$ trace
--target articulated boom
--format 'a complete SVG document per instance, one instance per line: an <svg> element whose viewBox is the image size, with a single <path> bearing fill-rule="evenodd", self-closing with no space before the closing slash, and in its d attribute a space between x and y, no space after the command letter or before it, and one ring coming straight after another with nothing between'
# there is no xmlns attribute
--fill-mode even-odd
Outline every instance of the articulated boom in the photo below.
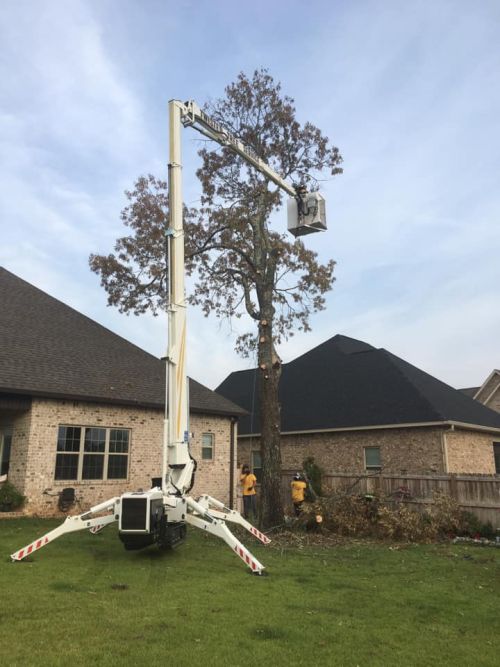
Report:
<svg viewBox="0 0 500 667"><path fill-rule="evenodd" d="M291 196L288 206L288 229L293 235L298 236L326 229L324 200L318 192L307 193L304 187L291 185L259 158L259 156L206 114L192 101L184 103L172 99L169 104L169 227L167 231L168 249L168 347L166 355L167 371L162 471L161 485L146 491L130 492L104 502L77 516L68 516L63 524L11 555L12 561L20 561L65 533L88 529L94 534L110 523L118 522L119 536L126 549L137 550L156 543L160 548L172 548L184 539L187 525L193 525L224 540L255 574L262 574L264 567L230 531L226 522L239 524L263 543L268 544L270 540L235 511L206 494L196 500L188 495L193 483L196 464L189 451L189 416L188 379L186 373L186 305L184 285L184 237L182 213L181 127L190 126L222 145L227 146Z"/></svg>
<svg viewBox="0 0 500 667"><path fill-rule="evenodd" d="M173 101L180 111L182 124L186 127L190 126L221 145L226 146L253 166L268 179L273 182L290 196L287 204L288 214L288 231L295 237L326 230L326 214L324 198L317 192L308 192L303 185L294 185L284 179L258 156L252 148L244 144L219 123L211 118L193 101L188 101L184 103Z"/></svg>
<svg viewBox="0 0 500 667"><path fill-rule="evenodd" d="M247 162L251 164L268 179L274 182L277 186L285 191L292 197L297 197L297 187L289 183L285 180L259 157L255 151L241 142L241 141L232 135L221 125L208 116L194 101L189 101L184 104L179 102L175 102L179 107L182 115L181 120L185 127L191 126L198 131L221 145L229 147Z"/></svg>

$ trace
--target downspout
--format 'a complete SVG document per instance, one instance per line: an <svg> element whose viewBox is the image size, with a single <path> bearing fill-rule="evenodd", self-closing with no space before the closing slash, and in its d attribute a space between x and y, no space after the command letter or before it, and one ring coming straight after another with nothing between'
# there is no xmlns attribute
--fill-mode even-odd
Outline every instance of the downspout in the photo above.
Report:
<svg viewBox="0 0 500 667"><path fill-rule="evenodd" d="M442 429L441 434L441 443L443 462L443 467L444 473L449 474L449 468L448 451L446 437L446 431ZM453 426L452 426L450 430L453 430Z"/></svg>
<svg viewBox="0 0 500 667"><path fill-rule="evenodd" d="M232 416L230 424L230 456L229 465L230 469L229 482L230 485L229 490L229 507L234 510L234 500L235 462L236 458L235 451L235 436L237 419Z"/></svg>

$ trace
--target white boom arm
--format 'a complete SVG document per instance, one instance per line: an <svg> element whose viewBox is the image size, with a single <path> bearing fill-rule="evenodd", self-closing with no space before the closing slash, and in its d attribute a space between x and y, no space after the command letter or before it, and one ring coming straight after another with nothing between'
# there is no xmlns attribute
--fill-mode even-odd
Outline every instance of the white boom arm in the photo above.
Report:
<svg viewBox="0 0 500 667"><path fill-rule="evenodd" d="M209 138L223 146L227 147L256 169L281 189L290 195L290 199L288 203L288 231L295 237L326 230L326 220L325 201L319 192L307 192L305 185L292 185L260 158L252 148L247 146L229 132L219 123L211 118L192 100L184 103L174 100L169 103L176 106L180 110L182 124L186 127L190 126Z"/></svg>
<svg viewBox="0 0 500 667"><path fill-rule="evenodd" d="M288 193L292 197L296 197L298 193L296 187L290 184L285 180L259 157L250 147L246 146L218 123L205 114L197 104L193 100L183 103L174 100L174 104L178 105L181 111L182 117L182 122L184 126L191 126L203 134L221 145L229 147L247 162L251 164L260 172L273 182L281 189Z"/></svg>
<svg viewBox="0 0 500 667"><path fill-rule="evenodd" d="M188 382L186 372L186 307L184 281L184 247L181 151L181 110L178 104L169 103L170 131L169 156L169 216L168 245L168 336L166 398L162 477L163 481L163 488L167 493L184 494L190 489L195 465L189 453L189 425Z"/></svg>

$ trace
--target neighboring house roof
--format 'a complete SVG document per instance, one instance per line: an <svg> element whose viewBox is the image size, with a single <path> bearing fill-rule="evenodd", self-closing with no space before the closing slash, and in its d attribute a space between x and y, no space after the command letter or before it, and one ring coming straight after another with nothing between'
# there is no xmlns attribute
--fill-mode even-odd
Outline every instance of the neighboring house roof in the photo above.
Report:
<svg viewBox="0 0 500 667"><path fill-rule="evenodd" d="M457 390L464 394L473 398L479 389L479 387L472 387L468 388L461 388Z"/></svg>
<svg viewBox="0 0 500 667"><path fill-rule="evenodd" d="M279 398L281 405L281 432L318 431L332 429L347 429L443 422L459 422L489 428L500 429L500 415L467 396L383 349L377 349L365 343L341 335L337 335L282 367ZM242 419L239 426L239 435L260 433L260 420L257 370L253 369L233 373L215 390L247 409L250 415Z"/></svg>
<svg viewBox="0 0 500 667"><path fill-rule="evenodd" d="M482 385L478 387L476 392L473 397L486 405L487 405L490 400L500 387L500 370L494 369L490 374Z"/></svg>
<svg viewBox="0 0 500 667"><path fill-rule="evenodd" d="M165 363L56 299L0 267L0 392L9 394L83 400L151 407L163 407L165 391ZM245 413L242 409L194 380L189 379L190 409L192 412L239 416Z"/></svg>

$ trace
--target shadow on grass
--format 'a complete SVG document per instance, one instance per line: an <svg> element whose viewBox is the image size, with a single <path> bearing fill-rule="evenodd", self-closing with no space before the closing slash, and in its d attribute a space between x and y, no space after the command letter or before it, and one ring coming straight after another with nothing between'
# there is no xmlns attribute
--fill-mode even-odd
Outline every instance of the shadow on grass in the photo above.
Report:
<svg viewBox="0 0 500 667"><path fill-rule="evenodd" d="M265 640L279 640L288 638L288 633L280 627L272 626L258 626L251 629L250 634L254 639Z"/></svg>
<svg viewBox="0 0 500 667"><path fill-rule="evenodd" d="M59 592L67 592L71 593L80 592L87 592L89 587L87 586L82 586L81 584L73 582L56 581L50 583L48 587L53 590Z"/></svg>

